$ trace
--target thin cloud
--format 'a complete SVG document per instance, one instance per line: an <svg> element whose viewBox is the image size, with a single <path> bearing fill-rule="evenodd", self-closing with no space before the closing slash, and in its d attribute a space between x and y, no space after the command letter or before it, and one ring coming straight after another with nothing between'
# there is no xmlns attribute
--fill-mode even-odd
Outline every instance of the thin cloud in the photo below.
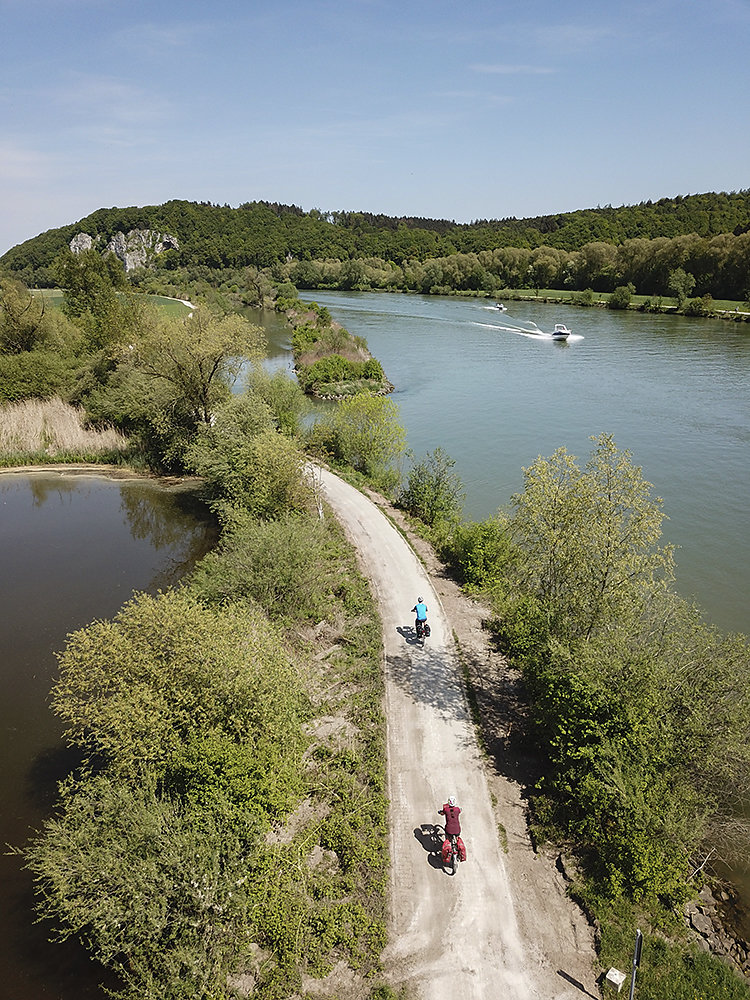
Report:
<svg viewBox="0 0 750 1000"><path fill-rule="evenodd" d="M180 23L174 24L164 24L148 23L130 26L118 32L114 37L116 42L130 51L156 55L171 51L181 50L193 45L196 40L201 39L205 40L207 33L214 28L204 23Z"/></svg>
<svg viewBox="0 0 750 1000"><path fill-rule="evenodd" d="M25 182L48 177L47 158L35 150L14 141L5 140L0 142L0 183L15 182Z"/></svg>
<svg viewBox="0 0 750 1000"><path fill-rule="evenodd" d="M542 26L536 27L534 33L539 44L566 54L577 53L597 48L604 42L616 37L621 38L625 32L631 33L628 26L600 25L595 26L568 24L549 24Z"/></svg>
<svg viewBox="0 0 750 1000"><path fill-rule="evenodd" d="M98 75L79 74L74 75L69 84L57 87L47 96L70 115L83 117L87 120L106 121L110 127L140 127L150 124L156 124L166 119L173 110L170 102L142 88L116 78Z"/></svg>
<svg viewBox="0 0 750 1000"><path fill-rule="evenodd" d="M496 104L509 104L514 102L516 98L506 95L500 95L474 90L455 90L439 92L435 94L436 99L471 101L483 101Z"/></svg>
<svg viewBox="0 0 750 1000"><path fill-rule="evenodd" d="M483 74L514 75L548 75L556 72L553 68L549 67L519 64L474 64L469 67L472 71Z"/></svg>

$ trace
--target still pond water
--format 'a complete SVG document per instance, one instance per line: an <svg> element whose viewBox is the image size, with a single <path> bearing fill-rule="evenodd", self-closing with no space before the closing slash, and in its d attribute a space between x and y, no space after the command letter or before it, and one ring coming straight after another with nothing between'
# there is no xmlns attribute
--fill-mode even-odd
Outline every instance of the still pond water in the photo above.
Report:
<svg viewBox="0 0 750 1000"><path fill-rule="evenodd" d="M0 789L3 805L0 814L0 845L22 846L32 828L38 828L53 805L56 781L65 774L72 761L61 742L61 727L49 708L49 694L56 671L55 651L63 649L66 634L99 618L112 617L136 590L153 592L176 582L215 542L216 530L206 511L189 491L163 488L152 482L42 473L0 473L0 633L2 698L0 702ZM87 960L80 946L48 944L48 928L32 924L31 882L18 857L0 852L0 995L19 1000L101 1000L102 969Z"/></svg>

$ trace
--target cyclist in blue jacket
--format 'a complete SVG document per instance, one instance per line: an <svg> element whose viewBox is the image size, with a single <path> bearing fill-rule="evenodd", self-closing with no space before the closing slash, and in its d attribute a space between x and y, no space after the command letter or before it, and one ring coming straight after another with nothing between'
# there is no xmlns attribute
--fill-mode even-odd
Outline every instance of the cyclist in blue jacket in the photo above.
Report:
<svg viewBox="0 0 750 1000"><path fill-rule="evenodd" d="M418 597L417 602L414 608L411 610L416 614L417 620L424 622L427 617L427 607L424 603L422 597Z"/></svg>

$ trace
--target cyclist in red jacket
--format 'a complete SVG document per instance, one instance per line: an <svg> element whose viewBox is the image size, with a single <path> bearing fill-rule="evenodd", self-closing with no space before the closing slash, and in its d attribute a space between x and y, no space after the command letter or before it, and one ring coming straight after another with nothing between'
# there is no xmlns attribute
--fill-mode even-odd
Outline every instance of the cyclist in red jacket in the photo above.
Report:
<svg viewBox="0 0 750 1000"><path fill-rule="evenodd" d="M445 831L445 838L441 852L442 860L444 865L450 864L453 859L453 871L455 875L455 860L466 861L466 851L465 846L460 836L461 828L459 817L462 810L457 806L455 797L451 796L438 812L445 817L444 827Z"/></svg>
<svg viewBox="0 0 750 1000"><path fill-rule="evenodd" d="M461 832L459 817L461 810L457 805L455 796L451 796L438 812L445 817L444 829L447 837L459 836Z"/></svg>

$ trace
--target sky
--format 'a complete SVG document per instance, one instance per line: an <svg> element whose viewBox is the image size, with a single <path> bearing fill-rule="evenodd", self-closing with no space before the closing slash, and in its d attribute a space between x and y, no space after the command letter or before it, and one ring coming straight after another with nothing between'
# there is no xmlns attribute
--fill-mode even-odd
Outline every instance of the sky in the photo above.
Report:
<svg viewBox="0 0 750 1000"><path fill-rule="evenodd" d="M750 188L750 0L589 0L210 0L0 0L0 253L47 230L76 222L98 208L152 205L176 198L232 206L261 199L328 211L345 210L468 221L539 215L710 191L733 191Z"/></svg>

